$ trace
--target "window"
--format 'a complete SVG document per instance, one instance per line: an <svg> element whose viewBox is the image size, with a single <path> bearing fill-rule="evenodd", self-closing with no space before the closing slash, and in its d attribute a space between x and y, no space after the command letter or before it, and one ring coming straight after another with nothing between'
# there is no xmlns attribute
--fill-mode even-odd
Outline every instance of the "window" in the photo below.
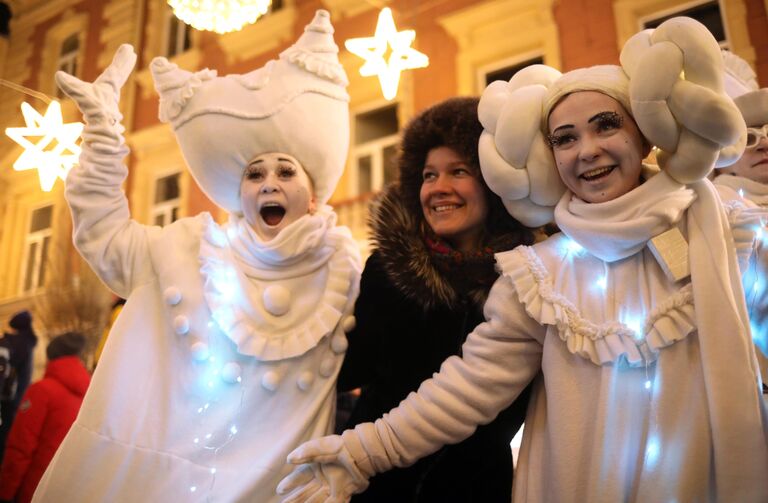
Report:
<svg viewBox="0 0 768 503"><path fill-rule="evenodd" d="M642 29L655 28L665 21L673 17L682 16L690 17L700 22L709 29L722 48L729 48L721 9L718 1L708 1L706 2L690 3L684 4L675 10L664 12L663 14L643 19L642 24Z"/></svg>
<svg viewBox="0 0 768 503"><path fill-rule="evenodd" d="M379 190L387 183L397 178L397 149L399 125L397 103L388 106L357 114L354 121L354 145L352 151L353 167L351 179L352 183L351 192L354 197Z"/></svg>
<svg viewBox="0 0 768 503"><path fill-rule="evenodd" d="M160 226L164 226L173 222L179 218L180 198L180 173L176 173L156 179L154 187L154 198L151 213L152 224Z"/></svg>
<svg viewBox="0 0 768 503"><path fill-rule="evenodd" d="M52 220L53 206L49 205L36 209L31 212L29 227L24 246L23 274L21 287L22 293L29 292L43 286L45 281L46 266L52 233Z"/></svg>
<svg viewBox="0 0 768 503"><path fill-rule="evenodd" d="M491 70L485 72L485 86L487 86L491 83L498 80L504 81L508 81L519 71L528 66L536 64L543 64L543 57L536 57L517 64L503 66L499 68Z"/></svg>
<svg viewBox="0 0 768 503"><path fill-rule="evenodd" d="M170 58L186 51L191 48L191 34L192 28L176 17L173 13L172 9L166 8L166 29L165 56Z"/></svg>
<svg viewBox="0 0 768 503"><path fill-rule="evenodd" d="M79 48L79 39L78 34L75 33L66 38L61 45L57 66L57 70L63 71L71 75L77 75L77 63ZM57 86L57 95L60 99L64 97L64 94Z"/></svg>

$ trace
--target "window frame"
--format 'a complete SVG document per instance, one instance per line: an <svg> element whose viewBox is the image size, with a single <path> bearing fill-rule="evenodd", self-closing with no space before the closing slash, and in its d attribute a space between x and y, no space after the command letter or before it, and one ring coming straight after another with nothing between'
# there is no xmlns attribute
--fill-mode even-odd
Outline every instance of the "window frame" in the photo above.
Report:
<svg viewBox="0 0 768 503"><path fill-rule="evenodd" d="M182 170L169 170L157 174L153 174L151 181L150 205L148 214L149 216L149 221L151 225L158 225L155 219L159 216L163 216L163 223L161 227L168 225L181 218L181 211L183 198L182 175ZM174 176L177 178L178 193L177 197L159 202L155 202L157 191L157 185L160 180ZM175 208L177 210L176 219L174 220L172 215Z"/></svg>
<svg viewBox="0 0 768 503"><path fill-rule="evenodd" d="M645 29L645 24L651 21L655 21L661 18L672 16L683 11L711 3L716 3L718 7L722 26L725 38L723 41L717 41L722 49L730 49L732 45L725 10L725 6L722 0L690 0L676 5L671 5L654 12L645 14L637 18L637 27L638 31Z"/></svg>
<svg viewBox="0 0 768 503"><path fill-rule="evenodd" d="M46 278L46 272L48 257L53 239L55 205L49 202L30 207L27 215L24 238L24 245L20 273L18 290L21 295L26 295L44 289ZM51 212L49 226L40 230L32 231L33 213L49 207ZM30 247L36 243L35 253L31 279L29 275ZM28 277L30 286L27 289Z"/></svg>
<svg viewBox="0 0 768 503"><path fill-rule="evenodd" d="M384 151L387 147L397 146L401 137L402 128L400 119L401 109L401 103L398 99L391 101L380 100L352 111L352 129L351 133L352 143L350 147L350 157L351 163L349 176L347 184L347 193L353 198L380 191L384 185L385 172ZM358 144L353 143L356 137L357 117L382 109L394 107L397 120L398 130L394 133ZM359 160L367 156L371 156L371 187L369 191L361 191L359 184L360 180L359 171Z"/></svg>

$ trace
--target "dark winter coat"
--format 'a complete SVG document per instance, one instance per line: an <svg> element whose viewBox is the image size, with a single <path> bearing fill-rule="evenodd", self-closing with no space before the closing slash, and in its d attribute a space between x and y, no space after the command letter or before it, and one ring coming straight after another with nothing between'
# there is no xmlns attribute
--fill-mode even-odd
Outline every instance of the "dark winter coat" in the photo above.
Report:
<svg viewBox="0 0 768 503"><path fill-rule="evenodd" d="M460 355L462 343L475 326L483 321L482 307L495 275L492 264L488 271L492 279L474 287L469 277L465 288L457 292L456 278L463 275L459 266L450 279L438 270L421 234L419 222L402 202L403 198L396 187L386 192L372 211L374 251L367 261L362 275L360 293L355 306L356 328L348 334L349 347L339 378L339 390L363 388L347 426L374 420L386 413L439 369L441 363L451 355ZM500 414L491 424L479 427L474 435L459 444L445 447L408 468L398 469L373 477L367 491L353 498L353 502L390 502L395 503L456 502L509 503L513 472L510 442L523 421L527 402L527 390L514 404Z"/></svg>
<svg viewBox="0 0 768 503"><path fill-rule="evenodd" d="M1 464L6 442L21 400L30 383L33 367L32 355L37 342L37 338L31 325L31 317L27 310L12 316L9 325L17 332L13 333L5 333L0 340L0 347L6 348L10 358L6 363L9 367L8 375L3 381L2 391L0 391L0 462Z"/></svg>
<svg viewBox="0 0 768 503"><path fill-rule="evenodd" d="M17 502L23 503L31 500L37 485L60 444L69 430L77 415L90 381L90 376L78 356L65 356L49 361L43 379L30 385L24 396L7 440L6 452L0 472L0 500L11 500L15 497Z"/></svg>

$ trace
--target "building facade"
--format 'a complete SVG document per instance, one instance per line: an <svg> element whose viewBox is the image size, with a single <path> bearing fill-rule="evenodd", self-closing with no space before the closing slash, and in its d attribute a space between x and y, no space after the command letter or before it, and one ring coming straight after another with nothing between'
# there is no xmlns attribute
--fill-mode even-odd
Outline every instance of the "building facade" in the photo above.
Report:
<svg viewBox="0 0 768 503"><path fill-rule="evenodd" d="M349 76L351 136L348 165L332 201L342 224L349 225L365 249L367 204L373 194L396 176L396 154L399 130L419 111L452 95L478 95L492 80L507 79L525 65L541 62L565 71L582 66L617 62L621 46L632 34L674 15L687 14L704 21L722 45L745 59L756 69L761 85L768 85L768 0L273 0L271 12L241 31L221 35L193 30L175 18L165 0L7 0L0 3L0 78L7 83L18 84L61 100L65 123L81 120L72 101L59 95L52 76L59 68L90 82L108 65L119 44L132 43L138 55L137 67L123 89L121 105L131 154L127 159L130 173L125 187L134 220L147 224L164 225L182 217L209 210L219 222L227 217L205 197L189 174L169 127L157 120L158 101L148 68L152 58L163 55L186 70L215 69L221 74L242 73L267 63L295 40L318 7L330 10L341 60ZM71 223L60 180L49 193L41 191L35 171L14 171L12 165L22 150L4 134L0 139L0 322L5 326L10 315L21 309L32 309L43 337L65 328L84 327L97 333L103 324L112 295L98 283L71 246ZM429 67L403 72L396 99L385 101L376 78L359 76L362 60L344 49L344 39L373 36L380 7L391 7L398 29L416 29L415 47L430 57ZM19 105L26 100L42 114L46 103L3 85L0 89L0 124L4 128L24 125Z"/></svg>

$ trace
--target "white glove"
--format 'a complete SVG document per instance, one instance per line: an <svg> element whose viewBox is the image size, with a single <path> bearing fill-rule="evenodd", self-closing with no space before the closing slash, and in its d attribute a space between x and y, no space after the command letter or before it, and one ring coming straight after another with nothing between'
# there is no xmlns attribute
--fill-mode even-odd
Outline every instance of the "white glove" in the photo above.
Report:
<svg viewBox="0 0 768 503"><path fill-rule="evenodd" d="M354 431L345 431L344 437L337 435L323 437L306 442L289 454L288 462L299 466L281 481L277 488L277 493L284 496L282 503L346 503L353 494L360 493L368 487L368 479L375 473L369 463L364 462L365 454L363 450L353 448L360 445ZM360 459L356 459L345 440L352 440L353 449Z"/></svg>
<svg viewBox="0 0 768 503"><path fill-rule="evenodd" d="M83 134L84 141L97 151L105 151L109 153L114 153L115 148L123 145L122 133L124 129L120 123L122 116L119 110L120 91L134 67L137 58L132 46L124 44L118 48L112 62L96 80L92 83L85 82L62 71L56 72L55 77L57 83L64 93L74 100L84 117L86 124Z"/></svg>

